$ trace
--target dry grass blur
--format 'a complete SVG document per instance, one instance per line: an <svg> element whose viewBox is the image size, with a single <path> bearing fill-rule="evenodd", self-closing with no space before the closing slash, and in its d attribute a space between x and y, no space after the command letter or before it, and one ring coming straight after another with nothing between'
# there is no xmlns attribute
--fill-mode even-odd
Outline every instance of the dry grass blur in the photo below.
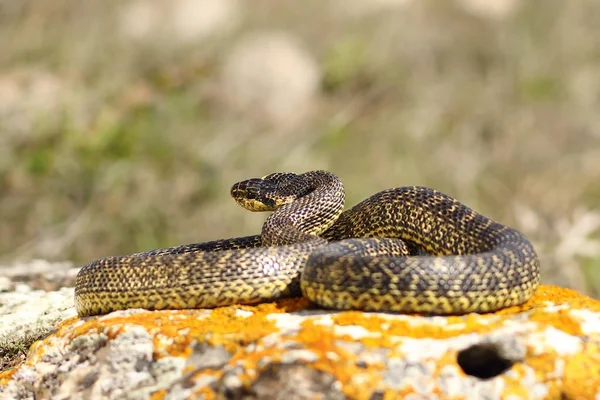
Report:
<svg viewBox="0 0 600 400"><path fill-rule="evenodd" d="M488 1L488 5L506 2L515 9L473 8L477 1L368 1L316 0L304 2L211 0L146 1L0 0L0 255L5 262L33 257L82 263L101 256L137 252L157 247L256 233L265 216L245 212L229 199L229 187L237 180L281 170L330 169L344 180L350 204L387 187L417 184L441 189L489 216L520 229L533 240L542 258L544 281L569 286L598 297L600 293L600 37L597 33L600 0Z"/></svg>

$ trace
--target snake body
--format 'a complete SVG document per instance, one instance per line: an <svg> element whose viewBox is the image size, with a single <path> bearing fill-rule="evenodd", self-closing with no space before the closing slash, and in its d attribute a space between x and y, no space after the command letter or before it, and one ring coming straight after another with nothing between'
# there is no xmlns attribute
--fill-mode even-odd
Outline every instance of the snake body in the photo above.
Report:
<svg viewBox="0 0 600 400"><path fill-rule="evenodd" d="M94 315L127 308L174 309L213 307L235 304L252 304L301 294L324 308L421 313L442 315L492 311L522 303L532 296L540 281L539 261L531 242L520 232L489 219L449 196L429 188L412 186L383 190L344 212L344 188L338 177L328 171L313 171L302 174L276 173L240 182L233 186L231 194L239 204L252 211L274 211L265 221L260 235L193 244L95 260L82 268L76 277L75 302L79 316Z"/></svg>

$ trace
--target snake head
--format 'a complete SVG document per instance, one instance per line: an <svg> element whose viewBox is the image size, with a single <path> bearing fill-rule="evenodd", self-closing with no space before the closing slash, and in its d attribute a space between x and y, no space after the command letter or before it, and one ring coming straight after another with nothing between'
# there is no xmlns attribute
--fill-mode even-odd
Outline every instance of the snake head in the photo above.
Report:
<svg viewBox="0 0 600 400"><path fill-rule="evenodd" d="M283 205L288 204L295 200L298 196L289 192L286 188L299 175L292 173L273 173L260 178L252 178L234 184L231 189L231 195L237 203L246 209L252 211L273 211Z"/></svg>

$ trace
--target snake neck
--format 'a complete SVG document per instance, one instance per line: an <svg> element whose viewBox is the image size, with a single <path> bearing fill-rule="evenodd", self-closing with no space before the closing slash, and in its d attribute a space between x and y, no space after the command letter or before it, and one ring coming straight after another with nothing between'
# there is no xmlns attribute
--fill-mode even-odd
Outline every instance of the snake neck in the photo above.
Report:
<svg viewBox="0 0 600 400"><path fill-rule="evenodd" d="M298 180L304 184L303 194L292 202L278 208L266 219L261 232L262 246L280 246L309 241L326 241L318 236L331 227L340 215L344 207L345 195L343 184L337 176L327 171L312 171L298 175Z"/></svg>

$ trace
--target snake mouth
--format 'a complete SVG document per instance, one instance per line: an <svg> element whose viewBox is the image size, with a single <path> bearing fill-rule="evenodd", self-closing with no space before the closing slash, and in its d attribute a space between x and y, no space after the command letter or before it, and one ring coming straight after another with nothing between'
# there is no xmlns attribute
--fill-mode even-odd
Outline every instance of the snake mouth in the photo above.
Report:
<svg viewBox="0 0 600 400"><path fill-rule="evenodd" d="M235 201L241 206L247 210L255 212L273 211L276 208L267 204L266 204L261 201L254 199L244 198L240 198Z"/></svg>

